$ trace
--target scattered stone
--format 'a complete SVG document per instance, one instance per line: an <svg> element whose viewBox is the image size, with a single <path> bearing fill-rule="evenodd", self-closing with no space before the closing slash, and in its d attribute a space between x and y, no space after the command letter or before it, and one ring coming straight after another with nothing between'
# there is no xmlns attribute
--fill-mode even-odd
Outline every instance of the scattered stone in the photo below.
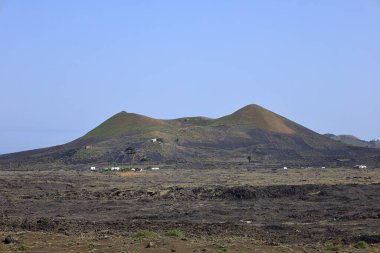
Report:
<svg viewBox="0 0 380 253"><path fill-rule="evenodd" d="M153 248L155 245L155 243L153 242L149 242L146 247L147 248Z"/></svg>
<svg viewBox="0 0 380 253"><path fill-rule="evenodd" d="M5 237L6 238L2 241L4 244L8 244L15 243L16 242L15 238L12 237L12 236L9 236Z"/></svg>
<svg viewBox="0 0 380 253"><path fill-rule="evenodd" d="M170 190L160 190L159 192L159 196L162 197L163 197L167 196L170 192Z"/></svg>

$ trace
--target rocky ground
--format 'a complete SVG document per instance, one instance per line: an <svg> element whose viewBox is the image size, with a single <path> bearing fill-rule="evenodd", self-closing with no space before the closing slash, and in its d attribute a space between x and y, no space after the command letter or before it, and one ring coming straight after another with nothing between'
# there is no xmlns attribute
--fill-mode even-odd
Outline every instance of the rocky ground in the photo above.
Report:
<svg viewBox="0 0 380 253"><path fill-rule="evenodd" d="M153 171L120 174L67 170L63 168L59 170L0 171L0 235L5 241L0 244L0 252L10 252L23 249L30 252L70 252L277 252L376 252L380 249L380 169L358 170L345 168L335 169L308 168L300 169L276 170L265 169L249 170L236 168L226 169L200 169L170 168Z"/></svg>

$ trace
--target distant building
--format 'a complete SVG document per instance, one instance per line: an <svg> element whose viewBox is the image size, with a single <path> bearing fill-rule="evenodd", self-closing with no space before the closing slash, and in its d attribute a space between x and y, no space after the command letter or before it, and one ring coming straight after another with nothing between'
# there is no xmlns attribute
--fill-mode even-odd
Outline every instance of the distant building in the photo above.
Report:
<svg viewBox="0 0 380 253"><path fill-rule="evenodd" d="M120 171L120 167L111 167L111 171Z"/></svg>
<svg viewBox="0 0 380 253"><path fill-rule="evenodd" d="M152 167L151 170L159 170L159 167Z"/></svg>
<svg viewBox="0 0 380 253"><path fill-rule="evenodd" d="M285 170L289 169L287 167L283 167L284 171Z"/></svg>
<svg viewBox="0 0 380 253"><path fill-rule="evenodd" d="M164 142L163 138L154 138L150 140L152 141L150 142L155 143L162 144Z"/></svg>
<svg viewBox="0 0 380 253"><path fill-rule="evenodd" d="M363 169L367 169L367 166L365 165L355 165L354 168Z"/></svg>
<svg viewBox="0 0 380 253"><path fill-rule="evenodd" d="M94 166L92 166L88 169L91 171L96 171L96 167Z"/></svg>

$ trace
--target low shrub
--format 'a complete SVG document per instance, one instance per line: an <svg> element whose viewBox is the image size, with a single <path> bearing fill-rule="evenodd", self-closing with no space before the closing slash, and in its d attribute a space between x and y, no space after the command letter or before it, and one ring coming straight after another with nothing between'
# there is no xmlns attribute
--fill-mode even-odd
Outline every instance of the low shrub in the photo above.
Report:
<svg viewBox="0 0 380 253"><path fill-rule="evenodd" d="M184 232L180 230L174 229L172 230L170 230L165 233L166 236L181 238L185 237Z"/></svg>
<svg viewBox="0 0 380 253"><path fill-rule="evenodd" d="M362 241L358 241L355 246L356 248L361 249L368 249L369 245L364 241L360 240Z"/></svg>
<svg viewBox="0 0 380 253"><path fill-rule="evenodd" d="M19 248L21 250L27 250L28 248L29 247L25 244L21 244Z"/></svg>
<svg viewBox="0 0 380 253"><path fill-rule="evenodd" d="M142 231L138 231L134 236L134 238L142 240L142 239L149 238L153 238L158 237L158 234L156 232L147 230L140 230Z"/></svg>
<svg viewBox="0 0 380 253"><path fill-rule="evenodd" d="M340 250L340 246L335 244L332 244L328 246L327 245L326 250L327 252L331 252L331 251L333 252L338 251Z"/></svg>

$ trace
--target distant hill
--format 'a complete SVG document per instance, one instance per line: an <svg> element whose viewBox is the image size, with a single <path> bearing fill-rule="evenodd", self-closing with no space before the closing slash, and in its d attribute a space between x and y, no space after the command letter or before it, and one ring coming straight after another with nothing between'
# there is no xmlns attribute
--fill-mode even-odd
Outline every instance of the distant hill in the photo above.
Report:
<svg viewBox="0 0 380 253"><path fill-rule="evenodd" d="M380 163L380 151L372 149L351 146L319 134L277 114L257 105L248 105L227 116L215 119L203 117L187 117L170 120L161 120L133 113L121 112L113 116L83 136L69 143L54 147L10 154L0 156L0 165L15 164L49 163L60 164L96 164L100 163L117 164L150 164L154 163L175 164L221 164L225 163L236 164L247 163L247 157L251 156L253 164L270 164L299 166L304 165L336 165L361 163L372 164Z"/></svg>
<svg viewBox="0 0 380 253"><path fill-rule="evenodd" d="M352 135L339 135L329 134L325 134L325 136L326 136L337 141L339 141L348 145L359 147L378 148L379 150L380 146L380 140L374 140L368 141L362 140Z"/></svg>

